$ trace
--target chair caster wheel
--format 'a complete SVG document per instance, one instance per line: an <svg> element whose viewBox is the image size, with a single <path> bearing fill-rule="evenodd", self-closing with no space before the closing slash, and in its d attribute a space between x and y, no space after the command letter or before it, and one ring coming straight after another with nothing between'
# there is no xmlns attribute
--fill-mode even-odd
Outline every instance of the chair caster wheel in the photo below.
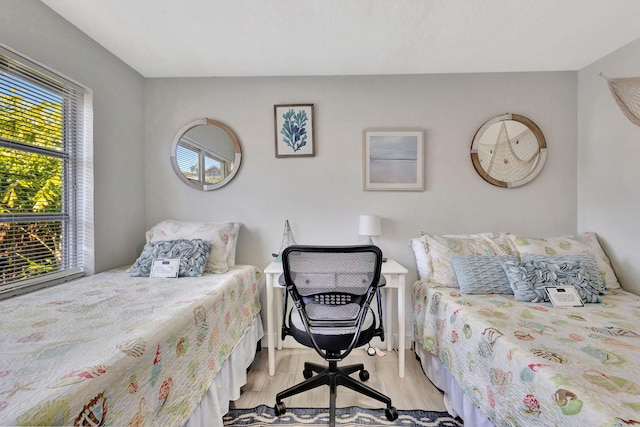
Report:
<svg viewBox="0 0 640 427"><path fill-rule="evenodd" d="M274 411L276 416L280 416L286 413L286 407L284 403L285 402L276 402L276 403L274 406ZM397 417L397 411L396 413L396 419ZM387 417L388 419L388 414Z"/></svg>
<svg viewBox="0 0 640 427"><path fill-rule="evenodd" d="M366 381L370 378L370 375L368 371L366 370L361 370L359 373L359 377L361 381L365 382Z"/></svg>
<svg viewBox="0 0 640 427"><path fill-rule="evenodd" d="M313 371L309 369L304 369L303 372L303 377L306 379L308 379L312 377L313 375Z"/></svg>
<svg viewBox="0 0 640 427"><path fill-rule="evenodd" d="M393 406L390 407L385 409L385 414L386 418L390 421L394 421L398 418L398 414L397 409Z"/></svg>

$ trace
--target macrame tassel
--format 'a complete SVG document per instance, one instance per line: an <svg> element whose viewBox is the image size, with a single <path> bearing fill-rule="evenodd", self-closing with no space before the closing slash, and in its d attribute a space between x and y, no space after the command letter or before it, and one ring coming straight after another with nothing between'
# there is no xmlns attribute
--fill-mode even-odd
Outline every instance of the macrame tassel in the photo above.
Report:
<svg viewBox="0 0 640 427"><path fill-rule="evenodd" d="M600 73L600 76L606 79L610 90L615 100L619 107L628 119L633 123L640 126L640 77L614 78L609 78Z"/></svg>

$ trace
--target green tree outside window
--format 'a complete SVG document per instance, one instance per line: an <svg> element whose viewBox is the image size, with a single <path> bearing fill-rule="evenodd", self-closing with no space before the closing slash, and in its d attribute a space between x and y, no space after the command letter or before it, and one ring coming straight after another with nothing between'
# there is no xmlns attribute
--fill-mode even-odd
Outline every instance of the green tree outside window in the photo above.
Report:
<svg viewBox="0 0 640 427"><path fill-rule="evenodd" d="M17 78L14 86L7 90L6 85L12 83L12 77L0 73L0 102L0 155L0 285L50 272L60 270L63 221L58 216L63 215L63 176L65 157L62 153L63 135L62 99L51 93L37 104L32 103L33 98L19 95L26 90Z"/></svg>

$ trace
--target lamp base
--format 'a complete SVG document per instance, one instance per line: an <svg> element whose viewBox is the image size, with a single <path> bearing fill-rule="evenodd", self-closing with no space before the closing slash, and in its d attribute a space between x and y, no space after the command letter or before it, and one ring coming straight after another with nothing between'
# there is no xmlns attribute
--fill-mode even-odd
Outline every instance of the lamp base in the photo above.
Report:
<svg viewBox="0 0 640 427"><path fill-rule="evenodd" d="M372 236L368 236L368 244L373 245L379 247L379 245L378 245L373 241ZM383 257L382 262L386 262L387 261L387 257Z"/></svg>

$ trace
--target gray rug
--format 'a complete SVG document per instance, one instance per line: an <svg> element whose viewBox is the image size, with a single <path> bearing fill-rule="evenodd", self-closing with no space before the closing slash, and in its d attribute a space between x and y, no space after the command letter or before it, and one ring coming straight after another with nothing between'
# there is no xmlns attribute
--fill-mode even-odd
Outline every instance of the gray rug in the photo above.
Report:
<svg viewBox="0 0 640 427"><path fill-rule="evenodd" d="M346 427L351 426L403 426L434 427L459 427L463 425L461 421L452 417L447 412L434 412L419 410L398 410L399 416L397 420L391 422L386 419L383 409L369 409L356 407L336 408L336 426ZM247 426L251 427L275 425L279 426L328 425L329 421L328 409L322 408L287 408L287 412L279 417L275 416L273 408L265 405L261 405L252 409L232 409L223 419L225 426Z"/></svg>

